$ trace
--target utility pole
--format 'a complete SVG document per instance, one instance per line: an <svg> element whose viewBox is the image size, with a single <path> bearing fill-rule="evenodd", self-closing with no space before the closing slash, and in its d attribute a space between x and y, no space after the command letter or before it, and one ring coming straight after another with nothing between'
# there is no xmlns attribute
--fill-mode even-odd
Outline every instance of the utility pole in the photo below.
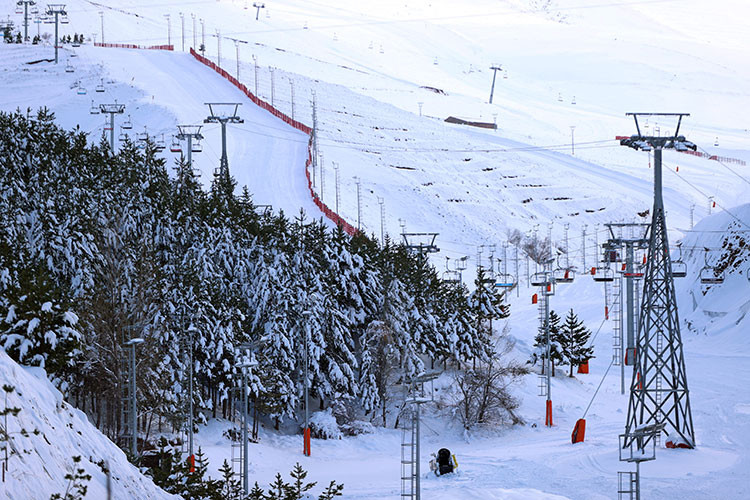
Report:
<svg viewBox="0 0 750 500"><path fill-rule="evenodd" d="M59 34L59 15L67 16L67 12L65 10L65 4L48 4L46 15L49 16L54 16L55 32L55 64L58 64Z"/></svg>
<svg viewBox="0 0 750 500"><path fill-rule="evenodd" d="M164 14L164 18L165 17L167 21L168 35L168 45L172 45L171 38L171 19L170 14Z"/></svg>
<svg viewBox="0 0 750 500"><path fill-rule="evenodd" d="M254 87L255 91L254 92L256 97L259 97L258 92L258 70L257 57L254 53L252 56L254 65Z"/></svg>
<svg viewBox="0 0 750 500"><path fill-rule="evenodd" d="M239 348L245 350L250 353L245 355L248 358L236 365L241 370L242 378L241 396L240 401L242 405L242 429L241 433L242 445L242 486L245 496L249 493L250 486L249 475L249 441L248 428L249 418L248 411L249 401L248 384L249 380L252 376L252 368L256 367L258 363L255 358L253 351L258 345L259 341L255 342L240 344Z"/></svg>
<svg viewBox="0 0 750 500"><path fill-rule="evenodd" d="M291 117L293 121L295 118L295 99L294 86L294 82L290 76L289 80L290 84L291 106Z"/></svg>
<svg viewBox="0 0 750 500"><path fill-rule="evenodd" d="M627 113L635 119L637 134L621 140L620 144L638 150L654 152L654 198L643 294L635 355L635 364L632 379L624 445L630 445L637 430L649 425L663 425L661 431L653 436L656 441L663 431L669 438L672 446L692 448L696 445L691 411L674 284L662 192L662 149L674 149L678 151L697 150L696 145L679 135L680 123L687 113ZM664 116L677 118L674 135L656 136L644 136L641 132L638 121L639 116Z"/></svg>
<svg viewBox="0 0 750 500"><path fill-rule="evenodd" d="M275 92L274 68L271 66L269 66L270 77L271 83L271 94L270 98L271 102L271 106L274 106Z"/></svg>
<svg viewBox="0 0 750 500"><path fill-rule="evenodd" d="M205 20L201 18L200 17L199 21L201 25L201 43L200 50L203 56L205 57L205 52L206 48L205 43Z"/></svg>
<svg viewBox="0 0 750 500"><path fill-rule="evenodd" d="M317 121L316 93L313 90L312 95L312 120L313 124L312 137L312 185L314 189L316 186L316 175L317 153L318 152Z"/></svg>
<svg viewBox="0 0 750 500"><path fill-rule="evenodd" d="M587 267L586 266L586 232L587 226L585 223L582 228L582 237L581 250L583 262L582 263L582 267L584 272L586 272Z"/></svg>
<svg viewBox="0 0 750 500"><path fill-rule="evenodd" d="M179 14L181 22L181 49L184 53L185 49L185 30L184 17L184 13L180 12L179 13Z"/></svg>
<svg viewBox="0 0 750 500"><path fill-rule="evenodd" d="M129 358L130 364L130 375L129 379L130 387L130 428L132 436L131 437L131 453L134 458L138 455L137 438L137 403L136 392L137 388L136 383L136 369L135 354L136 346L144 342L144 338L133 338L125 343L125 346L130 348Z"/></svg>
<svg viewBox="0 0 750 500"><path fill-rule="evenodd" d="M574 131L576 127L574 126L570 126L571 132L571 154L574 155L575 153L574 144L575 146L574 139Z"/></svg>
<svg viewBox="0 0 750 500"><path fill-rule="evenodd" d="M192 22L192 26L193 46L192 44L193 49L197 48L197 42L196 21L196 15L193 13L191 13Z"/></svg>
<svg viewBox="0 0 750 500"><path fill-rule="evenodd" d="M336 213L339 214L340 195L339 172L339 168L338 163L334 162L333 165L335 173L335 194L336 200L335 198Z"/></svg>
<svg viewBox="0 0 750 500"><path fill-rule="evenodd" d="M357 227L358 231L361 231L361 213L362 215L361 208L361 180L359 177L355 177L357 196Z"/></svg>
<svg viewBox="0 0 750 500"><path fill-rule="evenodd" d="M115 128L115 123L114 116L117 114L124 114L125 105L121 104L113 103L115 104L100 104L99 108L101 113L110 115L109 122L110 141L110 146L113 155L115 152L115 136L114 132Z"/></svg>
<svg viewBox="0 0 750 500"><path fill-rule="evenodd" d="M177 139L182 141L183 140L187 140L187 162L188 168L192 170L193 139L200 141L203 139L201 132L202 125L178 125L178 130Z"/></svg>
<svg viewBox="0 0 750 500"><path fill-rule="evenodd" d="M490 104L493 104L494 88L496 80L496 74L498 70L502 70L501 66L496 64L495 64L490 67L490 69L493 70L493 77L491 91L489 101Z"/></svg>
<svg viewBox="0 0 750 500"><path fill-rule="evenodd" d="M239 46L239 40L235 39L234 41L236 52L236 78L239 82L240 78L240 67Z"/></svg>
<svg viewBox="0 0 750 500"><path fill-rule="evenodd" d="M256 21L258 21L259 17L259 13L260 9L265 8L265 4L263 3L258 3L254 2L253 5L254 8L256 8Z"/></svg>
<svg viewBox="0 0 750 500"><path fill-rule="evenodd" d="M23 6L24 10L24 41L29 41L28 29L29 27L29 6L33 6L37 3L33 0L18 0L16 5L20 7Z"/></svg>
<svg viewBox="0 0 750 500"><path fill-rule="evenodd" d="M205 103L209 108L209 116L204 121L204 123L220 123L222 136L222 153L220 161L219 181L226 192L225 194L230 195L230 178L226 142L226 127L227 123L245 123L237 114L237 110L241 103Z"/></svg>
<svg viewBox="0 0 750 500"><path fill-rule="evenodd" d="M381 245L384 245L384 221L385 217L384 198L380 197L378 197L378 202L380 206L381 232Z"/></svg>
<svg viewBox="0 0 750 500"><path fill-rule="evenodd" d="M303 435L303 454L307 456L311 456L310 441L309 412L309 355L310 329L310 324L312 312L308 310L301 312L304 319L304 331L303 360L304 394L305 416Z"/></svg>
<svg viewBox="0 0 750 500"><path fill-rule="evenodd" d="M217 64L220 68L221 66L221 35L220 30L216 29L217 45Z"/></svg>
<svg viewBox="0 0 750 500"><path fill-rule="evenodd" d="M324 160L324 156L322 152L319 153L320 161L319 159L320 177L320 199L322 203L324 201L325 181Z"/></svg>
<svg viewBox="0 0 750 500"><path fill-rule="evenodd" d="M103 11L99 11L100 18L101 24L101 41L102 45L105 41L104 32L104 13Z"/></svg>

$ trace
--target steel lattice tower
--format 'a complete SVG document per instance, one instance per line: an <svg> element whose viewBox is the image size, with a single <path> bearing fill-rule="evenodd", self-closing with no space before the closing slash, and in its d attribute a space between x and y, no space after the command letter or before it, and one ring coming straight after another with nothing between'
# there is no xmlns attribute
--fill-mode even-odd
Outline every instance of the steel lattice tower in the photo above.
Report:
<svg viewBox="0 0 750 500"><path fill-rule="evenodd" d="M675 446L695 447L694 432L675 292L662 193L662 149L695 150L697 146L678 135L682 118L688 114L627 113L635 119L637 135L621 139L620 143L638 150L654 151L654 201L643 293L636 344L635 366L633 371L624 444L629 445L630 436L645 425L664 424L663 431ZM673 136L642 136L637 117L652 115L678 117L678 122Z"/></svg>

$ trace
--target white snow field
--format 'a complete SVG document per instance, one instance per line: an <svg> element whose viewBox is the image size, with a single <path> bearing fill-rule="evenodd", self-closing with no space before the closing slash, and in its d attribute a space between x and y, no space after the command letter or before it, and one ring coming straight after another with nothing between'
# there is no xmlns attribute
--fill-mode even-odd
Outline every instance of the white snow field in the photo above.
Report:
<svg viewBox="0 0 750 500"><path fill-rule="evenodd" d="M82 458L76 468L81 468L92 477L88 482L87 499L107 499L107 477L99 463L106 464L112 471L111 485L113 498L164 499L178 499L155 486L151 480L141 475L137 468L129 463L124 453L92 424L83 413L64 401L61 394L47 379L45 372L38 368L22 367L9 358L5 351L0 351L0 381L13 387L6 401L4 390L2 402L3 408L20 408L17 416L8 418L11 448L18 452L9 459L5 481L0 482L0 498L12 500L48 499L54 493L64 495L69 482L64 476L74 470L73 457L78 456Z"/></svg>
<svg viewBox="0 0 750 500"><path fill-rule="evenodd" d="M147 2L122 0L113 5L74 0L66 3L71 21L61 32L102 36L99 11L103 11L106 43L167 44L167 13L175 52L84 47L61 50L61 65L25 63L52 56L52 47L0 46L0 110L48 105L67 128L79 125L98 139L104 118L88 114L92 101L125 103L137 131L168 139L180 123L201 123L207 114L206 101L238 101L245 123L228 127L229 171L252 192L254 201L294 215L302 208L310 217L322 216L310 199L304 175L308 138L256 106L225 80L182 51L179 11L185 14L185 52L193 43L193 13L198 45L204 20L207 56L218 61L217 30L221 30L221 66L234 75L237 69L233 39L238 39L240 80L264 99L307 125L312 125L312 90L316 98L322 169L314 173L317 192L332 209L336 207L336 164L340 183L339 213L356 226L358 215L355 175L361 182L361 226L380 236L380 197L385 207L385 231L395 236L402 231L440 231L435 262L476 253L476 244L503 244L509 229L546 232L550 222L556 241L570 223L570 257L579 267L583 247L592 265L596 223L640 220L636 214L652 207L652 171L647 154L620 147L614 136L636 133L627 111L689 112L681 130L707 153L749 162L750 34L745 24L750 8L740 0L702 1L475 0L470 2L358 2L272 0L255 20L255 10L244 1ZM667 152L664 156L665 201L671 241L683 240L689 276L676 282L697 445L695 450L658 450L656 461L642 465L643 498L736 499L750 498L750 394L748 261L730 272L723 284L703 291L697 277L707 246L715 262L728 227L741 236L750 232L750 172L746 165ZM533 373L518 390L526 426L465 434L436 410L429 410L423 437L423 471L432 452L445 445L458 455L459 473L448 478L424 474L423 495L436 499L617 499L616 471L633 470L618 460L617 436L624 431L628 395L620 395L620 367L611 368L587 416L586 442L570 445L572 426L582 415L611 360L612 323L603 322L590 374L568 378L564 367L552 383L555 427L543 428L544 405ZM310 459L301 455L301 438L261 429L261 444L252 445L252 479L264 484L299 461L320 484L332 479L345 483L345 499L398 499L400 431L390 430L339 441L314 441ZM583 276L570 285L560 286L551 307L563 315L571 306L593 331L605 318L602 288ZM515 356L529 357L538 315L525 283L511 298L510 332L518 341ZM221 431L226 422L213 422L196 436L216 471L231 450ZM204 152L193 157L208 186L220 154L219 127L207 124ZM497 132L444 123L450 116L499 124ZM674 124L650 121L649 133L674 131ZM491 64L502 64L490 106ZM54 464L62 471L72 450L62 449ZM14 1L0 0L0 12L13 12ZM81 81L88 94L79 96L71 84ZM571 154L571 126L575 126L575 154ZM714 211L691 231L691 209L696 222ZM588 238L581 242L582 225L588 225ZM106 92L93 91L103 79ZM63 71L68 61L76 72ZM598 227L599 243L607 237Z"/></svg>

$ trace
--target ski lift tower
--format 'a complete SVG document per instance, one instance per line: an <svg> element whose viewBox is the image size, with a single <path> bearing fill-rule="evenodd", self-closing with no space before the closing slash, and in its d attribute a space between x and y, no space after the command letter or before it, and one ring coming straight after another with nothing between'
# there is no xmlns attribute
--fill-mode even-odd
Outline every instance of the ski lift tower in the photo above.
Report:
<svg viewBox="0 0 750 500"><path fill-rule="evenodd" d="M65 9L65 4L48 4L46 12L45 12L48 17L50 23L54 22L55 26L55 64L59 63L58 62L58 58L59 40L58 32L60 21L60 16L67 16L67 13Z"/></svg>
<svg viewBox="0 0 750 500"><path fill-rule="evenodd" d="M625 290L626 294L623 301L622 286L620 286L619 301L619 321L625 320L627 336L623 339L623 328L619 328L619 355L621 371L621 393L625 394L625 366L633 366L635 362L635 343L636 317L634 295L634 280L643 278L643 273L634 268L634 250L648 248L648 241L647 236L650 225L645 223L604 223L609 230L610 236L608 243L619 248L625 247L625 262L621 277L626 280ZM632 237L615 236L615 228L623 229L632 228ZM623 357L622 347L626 345ZM623 314L626 309L627 313Z"/></svg>
<svg viewBox="0 0 750 500"><path fill-rule="evenodd" d="M657 441L662 432L669 436L668 447L695 448L695 441L685 364L682 345L662 193L662 153L665 148L679 151L696 150L696 145L679 135L680 123L687 113L627 113L635 119L637 134L620 140L621 145L648 152L654 150L654 202L650 230L645 279L635 351L635 360L623 446L630 446L637 430L649 425L659 425L660 429L652 435ZM643 136L637 119L643 116L675 117L677 121L674 134L669 136Z"/></svg>
<svg viewBox="0 0 750 500"><path fill-rule="evenodd" d="M24 41L29 41L28 29L29 27L29 6L35 6L37 1L31 0L18 0L16 3L18 7L23 7L24 20L23 24L24 28Z"/></svg>
<svg viewBox="0 0 750 500"><path fill-rule="evenodd" d="M420 374L410 380L407 391L404 408L408 407L404 425L402 429L401 458L401 484L402 488L401 495L401 500L421 500L420 443L420 430L421 404L433 402L434 391L430 390L430 397L425 396L424 383L434 381L441 373L434 372Z"/></svg>
<svg viewBox="0 0 750 500"><path fill-rule="evenodd" d="M115 151L115 135L114 116L117 114L124 114L125 104L119 104L115 103L113 104L100 104L99 111L103 114L110 114L108 131L110 132L110 147L113 155Z"/></svg>
<svg viewBox="0 0 750 500"><path fill-rule="evenodd" d="M545 425L549 427L553 426L552 404L551 397L551 349L549 319L550 315L549 302L549 297L554 296L555 286L555 279L552 265L556 260L552 257L544 261L544 270L533 275L530 280L532 286L539 287L539 315L540 325L543 329L545 340L545 356L544 363L545 375L540 376L540 396L546 397L545 414Z"/></svg>
<svg viewBox="0 0 750 500"><path fill-rule="evenodd" d="M205 103L209 108L209 116L204 121L204 123L220 123L222 135L222 153L220 161L219 181L224 189L229 189L230 183L229 170L226 143L226 127L227 123L245 123L237 114L237 110L241 103Z"/></svg>
<svg viewBox="0 0 750 500"><path fill-rule="evenodd" d="M192 154L194 151L194 147L199 145L203 137L201 133L202 125L178 125L178 129L179 133L175 136L179 141L186 140L187 142L187 163L188 167L192 172ZM199 141L194 146L193 140ZM197 147L194 152L198 152Z"/></svg>

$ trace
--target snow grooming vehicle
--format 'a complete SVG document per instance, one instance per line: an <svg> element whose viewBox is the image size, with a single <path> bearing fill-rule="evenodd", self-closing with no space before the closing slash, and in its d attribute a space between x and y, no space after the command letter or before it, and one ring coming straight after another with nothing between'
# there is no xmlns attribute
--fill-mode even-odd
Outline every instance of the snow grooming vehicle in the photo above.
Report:
<svg viewBox="0 0 750 500"><path fill-rule="evenodd" d="M430 469L436 474L434 475L439 476L455 472L458 468L458 464L455 455L450 452L447 448L441 448L436 454L432 454L433 459L429 461Z"/></svg>

